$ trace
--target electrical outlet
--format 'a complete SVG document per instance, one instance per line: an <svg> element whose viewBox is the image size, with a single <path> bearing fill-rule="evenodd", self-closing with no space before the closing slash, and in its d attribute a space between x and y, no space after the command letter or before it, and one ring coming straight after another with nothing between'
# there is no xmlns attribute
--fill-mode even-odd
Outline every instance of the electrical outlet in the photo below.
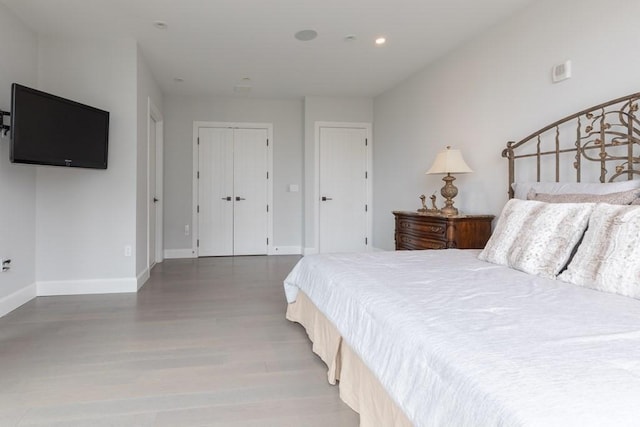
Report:
<svg viewBox="0 0 640 427"><path fill-rule="evenodd" d="M125 257L129 257L132 256L132 247L129 245L128 245L124 247L124 255Z"/></svg>

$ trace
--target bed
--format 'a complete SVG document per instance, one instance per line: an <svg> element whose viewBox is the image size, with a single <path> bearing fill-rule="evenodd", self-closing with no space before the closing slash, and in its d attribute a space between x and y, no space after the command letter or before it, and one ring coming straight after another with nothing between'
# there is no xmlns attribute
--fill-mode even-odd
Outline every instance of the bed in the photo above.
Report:
<svg viewBox="0 0 640 427"><path fill-rule="evenodd" d="M509 142L502 155L509 161L509 197L485 250L407 251L305 256L286 278L287 318L304 326L316 352L328 366L328 382L339 385L341 398L360 414L361 426L469 426L502 425L507 426L640 425L640 206L636 206L640 193L637 167L640 125L636 117L640 93L591 107L552 124L518 142Z"/></svg>

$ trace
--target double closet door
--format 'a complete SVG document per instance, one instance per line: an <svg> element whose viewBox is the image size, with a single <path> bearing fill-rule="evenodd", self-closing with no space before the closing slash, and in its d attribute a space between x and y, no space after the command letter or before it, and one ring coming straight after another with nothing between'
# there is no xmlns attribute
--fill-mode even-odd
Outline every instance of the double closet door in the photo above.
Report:
<svg viewBox="0 0 640 427"><path fill-rule="evenodd" d="M198 256L262 255L267 254L268 242L268 171L268 129L215 127L198 127L198 204L197 208L198 222Z"/></svg>

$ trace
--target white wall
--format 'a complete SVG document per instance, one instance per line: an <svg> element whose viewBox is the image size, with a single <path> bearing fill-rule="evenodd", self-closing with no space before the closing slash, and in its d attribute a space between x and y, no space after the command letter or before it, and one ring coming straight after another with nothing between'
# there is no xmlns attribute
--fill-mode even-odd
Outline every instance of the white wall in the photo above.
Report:
<svg viewBox="0 0 640 427"><path fill-rule="evenodd" d="M448 144L460 148L474 173L457 176L458 195L455 205L466 213L498 213L507 199L507 161L500 156L508 140L517 140L555 120L593 105L640 90L640 58L638 52L637 19L640 14L640 2L633 0L612 0L605 2L593 0L543 0L537 2L378 97L374 100L374 246L393 249L393 210L414 210L419 207L418 195L429 195L442 187L441 176L425 176L438 151ZM573 60L573 79L557 84L551 84L551 67L567 59Z"/></svg>
<svg viewBox="0 0 640 427"><path fill-rule="evenodd" d="M350 98L306 96L304 102L304 123L305 129L304 152L304 208L304 247L305 253L313 253L317 251L317 245L315 241L316 213L314 209L315 163L315 123L320 121L373 123L373 98ZM374 132L373 141L374 148L376 137ZM375 181L375 167L374 169L374 183Z"/></svg>
<svg viewBox="0 0 640 427"><path fill-rule="evenodd" d="M0 274L0 317L32 298L36 296L35 281L35 169L28 165L11 164L9 160L10 135L0 134L0 258L12 258L12 266L9 272ZM37 37L12 13L4 5L0 4L0 48L0 56L2 63L0 67L0 110L10 111L11 95L11 83L15 82L34 87L37 79ZM9 125L9 119L5 117L5 123Z"/></svg>
<svg viewBox="0 0 640 427"><path fill-rule="evenodd" d="M147 276L148 258L148 201L150 197L148 193L148 100L150 99L154 106L162 112L163 96L156 81L139 49L137 49L137 160L136 231L136 276ZM157 224L157 227L162 227L162 224Z"/></svg>
<svg viewBox="0 0 640 427"><path fill-rule="evenodd" d="M79 293L86 293L135 289L135 256L124 257L124 246L132 246L135 255L136 247L137 87L137 46L133 39L111 40L59 39L40 37L39 44L38 84L42 90L110 111L109 157L107 170L99 170L37 166L36 215L36 276L39 294L67 293L69 289Z"/></svg>
<svg viewBox="0 0 640 427"><path fill-rule="evenodd" d="M298 100L253 99L247 98L228 99L224 98L200 98L177 96L167 96L164 102L165 124L165 158L164 162L165 180L165 202L164 223L165 247L168 254L191 254L191 237L184 234L185 224L192 230L192 155L193 121L250 122L273 123L274 134L273 157L273 208L274 246L280 248L300 248L302 222L302 192L287 192L288 184L302 184L302 161L303 117L302 102Z"/></svg>

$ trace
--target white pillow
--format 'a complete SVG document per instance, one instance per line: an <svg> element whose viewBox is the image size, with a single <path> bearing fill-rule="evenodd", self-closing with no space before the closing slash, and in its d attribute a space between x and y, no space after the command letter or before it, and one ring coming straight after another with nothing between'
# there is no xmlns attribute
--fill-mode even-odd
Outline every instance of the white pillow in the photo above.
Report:
<svg viewBox="0 0 640 427"><path fill-rule="evenodd" d="M574 248L580 240L587 226L589 217L595 205L591 203L573 203L553 204L535 201L512 199L504 207L491 237L477 258L493 263L503 265L542 277L554 278L567 263Z"/></svg>
<svg viewBox="0 0 640 427"><path fill-rule="evenodd" d="M562 194L606 194L631 190L640 188L640 180L629 180L610 183L586 183L564 182L520 182L511 184L514 191L514 198L519 199L526 200L529 192L533 191L537 193Z"/></svg>
<svg viewBox="0 0 640 427"><path fill-rule="evenodd" d="M624 206L604 204L598 204L594 210L589 221L589 227L575 255L565 271L559 275L558 279L582 286L606 292L615 293L640 299L640 206Z"/></svg>
<svg viewBox="0 0 640 427"><path fill-rule="evenodd" d="M636 201L640 195L640 189L634 189L632 190L606 194L576 193L571 194L569 193L556 194L538 193L534 193L533 191L527 195L527 200L534 200L549 203L604 203L616 205L629 205Z"/></svg>

